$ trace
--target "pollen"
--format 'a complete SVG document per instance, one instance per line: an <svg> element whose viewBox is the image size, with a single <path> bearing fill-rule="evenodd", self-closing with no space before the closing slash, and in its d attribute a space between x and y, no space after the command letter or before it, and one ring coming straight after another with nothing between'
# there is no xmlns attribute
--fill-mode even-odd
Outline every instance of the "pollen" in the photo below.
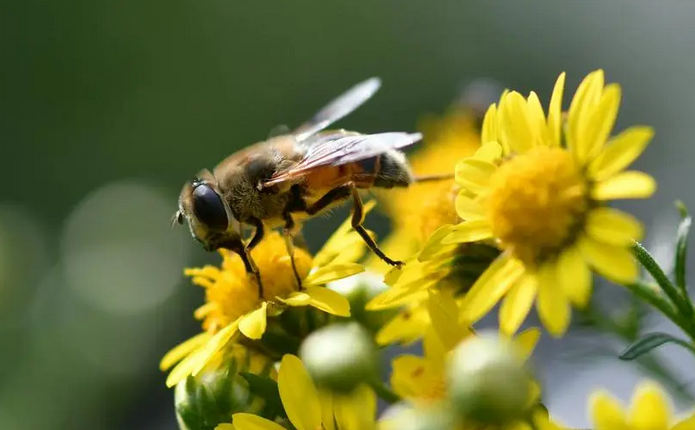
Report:
<svg viewBox="0 0 695 430"><path fill-rule="evenodd" d="M226 326L240 317L258 308L263 301L273 302L280 298L284 298L299 288L292 267L291 261L286 249L284 240L277 232L272 232L252 251L251 255L260 271L264 294L263 298L258 298L258 290L254 277L248 274L240 257L232 251L220 250L223 260L221 268L210 266L185 270L185 274L192 277L192 282L205 288L205 304L198 309L195 316L202 320L203 329L214 332ZM295 248L294 257L299 277L306 278L312 266L312 257L303 249Z"/></svg>
<svg viewBox="0 0 695 430"><path fill-rule="evenodd" d="M499 241L502 248L511 252L529 267L534 267L567 246L572 244L582 230L589 205L587 181L570 152L559 148L538 147L502 163L490 179L490 192L486 204L494 235Z"/></svg>

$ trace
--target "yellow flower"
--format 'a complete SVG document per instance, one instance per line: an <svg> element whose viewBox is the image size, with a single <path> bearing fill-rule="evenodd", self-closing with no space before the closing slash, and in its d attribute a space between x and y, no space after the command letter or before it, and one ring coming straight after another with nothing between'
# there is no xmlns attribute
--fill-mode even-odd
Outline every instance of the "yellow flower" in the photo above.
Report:
<svg viewBox="0 0 695 430"><path fill-rule="evenodd" d="M404 267L391 269L384 279L390 288L371 300L365 309L373 311L396 307L405 306L403 310L380 330L376 338L378 344L384 345L396 342L408 343L421 338L431 323L427 309L428 289L433 288L458 297L467 291L478 277L482 274L499 253L497 249L482 243L472 243L449 245L441 245L442 239L451 233L453 226L446 224L435 231L425 243L419 253L407 260Z"/></svg>
<svg viewBox="0 0 695 430"><path fill-rule="evenodd" d="M670 402L665 396L657 384L645 382L638 385L632 397L630 408L626 410L614 397L603 391L593 393L590 399L590 415L596 430L695 430L695 414L677 422L672 415L672 408Z"/></svg>
<svg viewBox="0 0 695 430"><path fill-rule="evenodd" d="M447 393L445 383L446 360L451 352L464 338L475 335L459 318L459 310L452 294L431 292L426 304L428 315L431 321L430 328L425 336L423 345L424 353L423 357L412 355L402 355L395 358L392 363L391 386L396 393L405 399L421 404L428 404L444 399ZM522 352L525 358L531 354L539 338L539 331L535 329L529 329L516 337L514 341Z"/></svg>
<svg viewBox="0 0 695 430"><path fill-rule="evenodd" d="M281 361L278 379L278 386L281 400L288 418L292 425L298 430L368 430L374 428L374 420L376 412L376 397L369 387L361 386L349 395L341 396L320 392L315 386L300 359L292 355L285 355ZM233 415L233 427L226 423L226 430L285 430L282 426L277 423L258 416L246 413L238 413Z"/></svg>
<svg viewBox="0 0 695 430"><path fill-rule="evenodd" d="M392 221L392 232L380 245L387 254L399 259L406 259L416 252L428 237L441 225L459 222L453 203L459 187L452 178L451 180L446 180L417 183L405 189L392 189L379 194L384 209ZM472 155L480 145L479 134L475 126L475 119L469 111L460 107L453 107L441 118L431 116L424 118L418 128L424 133L424 142L408 159L415 176L453 174L458 159ZM367 266L375 270L385 272L388 268L378 257L370 256Z"/></svg>
<svg viewBox="0 0 695 430"><path fill-rule="evenodd" d="M456 169L457 181L463 189L456 200L457 213L465 221L457 225L441 243L448 244L494 239L503 253L474 284L462 302L462 312L471 323L476 322L504 297L500 312L500 326L505 333L514 333L527 315L535 299L541 321L551 334L558 336L566 332L570 319L570 302L581 307L588 302L591 291L591 268L611 280L622 283L632 282L638 275L638 267L630 251L631 243L642 236L642 226L635 218L607 206L609 200L650 197L655 189L655 181L645 173L625 170L644 150L653 133L649 127L632 127L613 137L609 137L617 115L621 91L617 84L604 85L603 71L599 70L588 75L580 85L570 105L564 134L561 107L565 76L563 72L557 80L546 116L535 92L525 98L517 92L504 93L498 106L492 105L485 116L482 134L483 145L474 156L461 162Z"/></svg>
<svg viewBox="0 0 695 430"><path fill-rule="evenodd" d="M365 248L364 242L346 220L313 259L304 249L295 248L295 260L298 272L302 279L302 289L299 291L284 240L277 232L268 233L261 243L251 253L260 271L264 289L264 297L259 298L254 280L246 274L243 263L237 254L222 249L223 262L220 268L209 266L185 271L195 284L202 286L206 293L206 303L195 311L195 317L202 320L204 332L189 339L168 352L160 363L160 368L165 371L178 363L167 378L167 385L172 386L190 374L195 375L228 344L240 334L250 339L260 339L264 334L267 324L267 319L280 313L288 306L299 307L310 306L334 315L350 316L348 301L338 293L323 287L326 283L362 272L364 268L355 262L363 256ZM366 206L367 211L373 207L373 203Z"/></svg>

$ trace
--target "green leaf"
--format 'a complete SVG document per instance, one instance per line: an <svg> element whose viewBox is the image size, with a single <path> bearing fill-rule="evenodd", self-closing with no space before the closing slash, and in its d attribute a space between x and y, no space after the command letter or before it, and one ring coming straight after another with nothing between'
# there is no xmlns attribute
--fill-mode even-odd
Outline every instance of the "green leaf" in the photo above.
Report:
<svg viewBox="0 0 695 430"><path fill-rule="evenodd" d="M261 415L266 418L273 420L278 417L285 418L287 417L280 397L277 382L270 378L261 376L247 372L240 372L240 375L248 382L250 392L254 395L263 399L265 403Z"/></svg>
<svg viewBox="0 0 695 430"><path fill-rule="evenodd" d="M662 345L669 343L677 344L689 350L690 352L695 354L695 347L688 342L665 333L660 333L656 332L647 334L630 346L619 355L619 359L626 361L634 360L654 349Z"/></svg>
<svg viewBox="0 0 695 430"><path fill-rule="evenodd" d="M689 231L692 223L692 218L683 202L677 200L676 205L679 211L681 219L677 231L677 237L675 263L675 276L676 284L687 297L686 280L686 261Z"/></svg>

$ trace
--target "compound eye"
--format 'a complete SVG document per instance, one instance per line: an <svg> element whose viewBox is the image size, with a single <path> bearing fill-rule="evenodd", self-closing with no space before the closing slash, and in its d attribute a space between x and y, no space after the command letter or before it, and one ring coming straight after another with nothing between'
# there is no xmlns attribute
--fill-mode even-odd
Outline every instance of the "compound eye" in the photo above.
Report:
<svg viewBox="0 0 695 430"><path fill-rule="evenodd" d="M201 184L193 190L193 210L198 220L212 230L221 231L227 230L228 226L228 220L224 205L220 196L209 186L205 184Z"/></svg>

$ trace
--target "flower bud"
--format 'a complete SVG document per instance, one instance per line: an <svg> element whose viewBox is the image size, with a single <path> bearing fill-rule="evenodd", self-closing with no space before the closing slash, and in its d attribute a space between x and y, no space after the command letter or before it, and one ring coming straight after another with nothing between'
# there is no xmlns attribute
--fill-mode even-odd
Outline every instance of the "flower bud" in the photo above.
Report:
<svg viewBox="0 0 695 430"><path fill-rule="evenodd" d="M372 299L389 288L382 280L382 278L368 272L364 272L336 281L331 282L325 287L337 292L347 299L350 304L351 319L357 321L372 333L376 333L379 329L396 315L398 309L390 309L378 311L369 311L365 310L366 304Z"/></svg>
<svg viewBox="0 0 695 430"><path fill-rule="evenodd" d="M531 384L530 373L520 353L516 350L511 342L496 335L485 335L477 337L470 337L459 344L455 349L449 364L448 375L449 392L451 396L453 407L465 422L472 422L484 425L504 425L522 417L526 412L530 402Z"/></svg>
<svg viewBox="0 0 695 430"><path fill-rule="evenodd" d="M175 407L177 420L181 430L213 430L217 424L228 422L233 413L243 411L250 402L250 394L248 389L237 374L228 368L223 368L205 372L195 377L191 376L179 382L175 388Z"/></svg>
<svg viewBox="0 0 695 430"><path fill-rule="evenodd" d="M260 380L267 378L274 379L276 374L272 368L272 362L263 355L246 349L236 344L234 347L214 359L196 376L189 376L176 385L174 393L175 398L174 402L177 420L182 430L213 430L217 424L229 422L232 414L238 412L259 413L266 409L267 399L261 399L257 390L248 378L247 372L255 376Z"/></svg>
<svg viewBox="0 0 695 430"><path fill-rule="evenodd" d="M414 408L412 406L398 405L398 406L387 409L380 419L379 429L384 430L449 430L456 428L455 423L455 417L450 410L442 405L432 406L428 407Z"/></svg>
<svg viewBox="0 0 695 430"><path fill-rule="evenodd" d="M333 324L316 331L306 338L300 348L300 357L317 386L339 392L350 392L359 385L363 383L368 383L378 376L378 352L369 333L356 322L349 323Z"/></svg>

